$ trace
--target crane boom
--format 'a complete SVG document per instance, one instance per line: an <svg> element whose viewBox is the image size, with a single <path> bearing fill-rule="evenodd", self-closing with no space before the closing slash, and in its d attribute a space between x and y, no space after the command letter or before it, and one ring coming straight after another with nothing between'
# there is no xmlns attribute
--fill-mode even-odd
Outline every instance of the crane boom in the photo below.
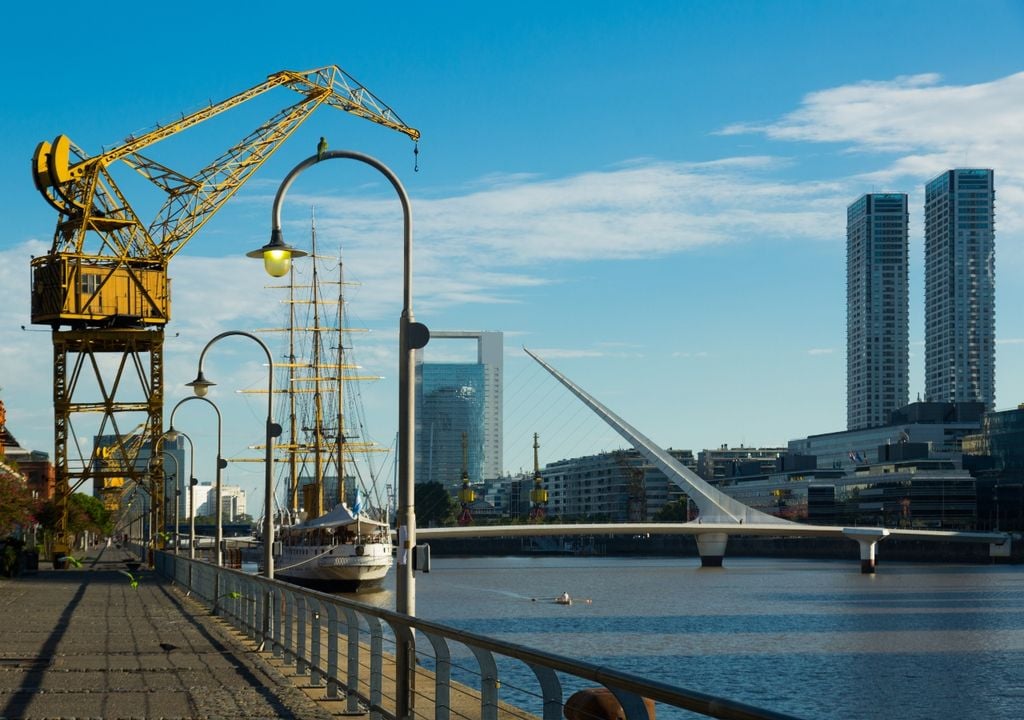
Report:
<svg viewBox="0 0 1024 720"><path fill-rule="evenodd" d="M110 234L112 242L103 244L101 248L131 257L153 259L172 257L306 118L323 103L397 131L417 141L420 133L403 122L394 110L336 65L303 72L285 70L270 75L267 80L249 89L137 137L129 136L123 143L89 158L64 135L38 144L32 160L34 183L45 199L67 218L55 236L53 251L83 252L87 230ZM278 113L191 178L173 171L140 155L144 149L282 85L304 96L304 100ZM106 170L119 160L165 191L168 198L150 227L144 230ZM135 238L139 232L149 237Z"/></svg>

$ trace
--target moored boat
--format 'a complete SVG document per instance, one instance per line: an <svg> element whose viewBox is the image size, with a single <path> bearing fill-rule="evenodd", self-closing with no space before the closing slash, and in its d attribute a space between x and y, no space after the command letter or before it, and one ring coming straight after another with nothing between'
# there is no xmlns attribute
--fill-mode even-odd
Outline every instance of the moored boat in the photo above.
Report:
<svg viewBox="0 0 1024 720"><path fill-rule="evenodd" d="M275 575L281 579L313 588L340 592L353 592L379 587L393 564L391 536L387 524L352 511L345 504L338 504L333 510L315 519L281 527L275 549Z"/></svg>

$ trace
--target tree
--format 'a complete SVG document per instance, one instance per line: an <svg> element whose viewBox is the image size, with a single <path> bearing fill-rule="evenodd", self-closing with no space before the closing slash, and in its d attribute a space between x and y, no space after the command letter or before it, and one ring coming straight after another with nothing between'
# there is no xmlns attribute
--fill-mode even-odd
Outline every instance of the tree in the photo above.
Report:
<svg viewBox="0 0 1024 720"><path fill-rule="evenodd" d="M425 527L445 524L454 518L455 501L441 483L437 482L416 483L414 503L417 523Z"/></svg>
<svg viewBox="0 0 1024 720"><path fill-rule="evenodd" d="M12 466L6 463L0 462L0 536L5 536L10 534L20 527L30 524L33 520L35 502L23 476Z"/></svg>
<svg viewBox="0 0 1024 720"><path fill-rule="evenodd" d="M76 534L88 531L101 535L109 535L112 531L111 515L99 499L87 494L75 493L69 498L68 517L68 530Z"/></svg>
<svg viewBox="0 0 1024 720"><path fill-rule="evenodd" d="M687 500L680 501L672 501L663 506L654 517L654 522L685 522L688 520L687 515Z"/></svg>

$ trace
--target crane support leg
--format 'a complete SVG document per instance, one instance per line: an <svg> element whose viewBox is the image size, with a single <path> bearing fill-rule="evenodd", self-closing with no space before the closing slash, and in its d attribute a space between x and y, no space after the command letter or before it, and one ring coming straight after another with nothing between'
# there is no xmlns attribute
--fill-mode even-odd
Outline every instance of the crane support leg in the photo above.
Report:
<svg viewBox="0 0 1024 720"><path fill-rule="evenodd" d="M122 441L127 429L142 423L150 443L161 434L163 423L163 331L126 329L53 331L54 371L54 408L56 501L60 517L54 545L54 553L68 553L73 539L68 514L70 496L90 479L99 479L90 454L83 454L78 433L85 433L90 447L98 436L111 436L115 443ZM154 514L154 528L163 527L163 462L161 453L157 453L144 464L133 462L122 469L125 483L133 482L147 491Z"/></svg>

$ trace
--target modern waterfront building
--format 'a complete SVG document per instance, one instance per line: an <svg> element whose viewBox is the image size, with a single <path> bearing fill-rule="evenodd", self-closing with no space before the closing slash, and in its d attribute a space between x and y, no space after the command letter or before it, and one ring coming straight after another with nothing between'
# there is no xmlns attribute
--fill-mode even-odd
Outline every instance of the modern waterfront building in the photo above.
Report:
<svg viewBox="0 0 1024 720"><path fill-rule="evenodd" d="M847 430L856 430L884 425L890 412L907 404L909 397L908 203L906 194L899 193L865 194L847 208Z"/></svg>
<svg viewBox="0 0 1024 720"><path fill-rule="evenodd" d="M1015 409L986 413L982 420L981 431L985 453L994 459L996 469L1004 473L1008 478L1012 477L1018 482L1024 481L1024 402Z"/></svg>
<svg viewBox="0 0 1024 720"><path fill-rule="evenodd" d="M922 443L928 445L930 458L949 459L960 457L962 439L979 431L983 406L979 403L912 403L890 414L888 422L882 426L856 430L819 434L789 441L788 446L790 454L816 457L817 468L842 468L851 470L856 467L880 462L879 448L902 443Z"/></svg>
<svg viewBox="0 0 1024 720"><path fill-rule="evenodd" d="M776 467L777 459L788 452L786 447L763 448L740 447L733 448L723 445L716 449L706 449L699 452L697 456L696 473L710 483L727 482L729 478L773 471Z"/></svg>
<svg viewBox="0 0 1024 720"><path fill-rule="evenodd" d="M955 460L937 460L920 457L882 461L862 466L849 472L834 470L818 470L783 473L736 482L719 488L728 495L758 510L799 522L829 525L863 525L923 529L970 530L976 527L978 515L978 496L975 479ZM877 456L886 455L886 445L871 454ZM918 455L927 454L925 446L917 444Z"/></svg>
<svg viewBox="0 0 1024 720"><path fill-rule="evenodd" d="M472 339L477 343L477 362L418 362L416 368L416 482L439 482L451 490L460 487L463 468L463 436L466 442L466 470L472 483L500 477L502 473L502 431L503 337L501 332L431 331L431 347L436 347L435 341L449 339Z"/></svg>
<svg viewBox="0 0 1024 720"><path fill-rule="evenodd" d="M607 520L613 522L638 522L652 519L665 505L682 497L684 491L650 464L634 448L557 461L546 465L541 472L548 495L547 518ZM696 468L696 462L691 451L668 449L669 453L691 470Z"/></svg>
<svg viewBox="0 0 1024 720"><path fill-rule="evenodd" d="M221 484L221 495L222 523L232 523L241 515L246 514L246 506L245 491L240 486ZM195 487L196 516L215 517L216 499L216 486L212 483L203 482ZM188 515L183 515L181 519L186 519Z"/></svg>
<svg viewBox="0 0 1024 720"><path fill-rule="evenodd" d="M989 409L994 408L995 392L994 173L989 169L957 169L944 172L925 185L925 400L936 402L981 401Z"/></svg>

